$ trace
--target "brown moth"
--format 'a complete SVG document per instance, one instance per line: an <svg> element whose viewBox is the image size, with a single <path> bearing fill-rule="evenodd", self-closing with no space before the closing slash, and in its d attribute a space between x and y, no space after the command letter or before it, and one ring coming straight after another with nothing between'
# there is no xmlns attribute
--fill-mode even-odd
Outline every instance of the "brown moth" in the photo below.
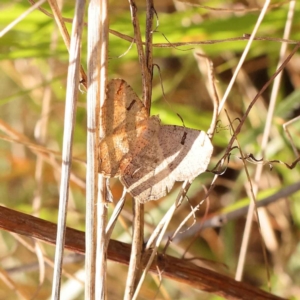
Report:
<svg viewBox="0 0 300 300"><path fill-rule="evenodd" d="M108 83L107 94L100 118L104 136L100 141L99 150L99 172L106 177L119 177L122 183L134 198L142 203L152 200L156 200L166 195L171 189L176 181L192 180L197 176L205 171L212 155L213 147L210 140L205 132L174 125L162 125L158 116L148 116L146 109L139 98L128 84L123 79L113 79Z"/></svg>

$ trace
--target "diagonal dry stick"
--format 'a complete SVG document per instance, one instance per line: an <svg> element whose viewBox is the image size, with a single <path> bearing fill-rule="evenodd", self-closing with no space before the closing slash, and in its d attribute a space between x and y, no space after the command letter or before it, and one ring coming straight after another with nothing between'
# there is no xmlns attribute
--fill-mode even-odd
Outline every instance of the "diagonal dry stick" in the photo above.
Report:
<svg viewBox="0 0 300 300"><path fill-rule="evenodd" d="M150 267L150 272L173 280L177 282L185 283L193 288L208 292L230 299L280 300L281 298L261 290L246 283L236 281L230 277L218 273L195 265L188 261L167 255L162 255L158 254L156 261ZM33 238L55 246L56 224L1 206L0 207L0 228L7 231L12 232ZM114 240L110 240L107 255L109 259L122 264L128 265L130 257L131 245ZM85 254L85 234L84 232L67 227L66 232L65 248L76 253ZM151 253L150 249L145 255L145 260L147 263L147 258ZM157 270L161 270L159 275Z"/></svg>

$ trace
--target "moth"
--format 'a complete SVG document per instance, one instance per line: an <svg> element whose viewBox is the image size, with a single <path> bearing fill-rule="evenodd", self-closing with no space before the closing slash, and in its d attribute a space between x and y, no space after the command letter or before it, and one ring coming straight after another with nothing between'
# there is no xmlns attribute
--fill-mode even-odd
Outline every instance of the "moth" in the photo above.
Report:
<svg viewBox="0 0 300 300"><path fill-rule="evenodd" d="M123 79L113 79L108 83L106 97L100 116L100 120L103 131L103 137L100 141L99 150L99 172L106 177L118 177L127 190L134 198L142 203L152 200L160 199L170 191L176 181L192 180L205 171L212 155L213 147L209 138L205 132L180 126L170 125L162 125L158 116L149 116L142 102L130 86Z"/></svg>

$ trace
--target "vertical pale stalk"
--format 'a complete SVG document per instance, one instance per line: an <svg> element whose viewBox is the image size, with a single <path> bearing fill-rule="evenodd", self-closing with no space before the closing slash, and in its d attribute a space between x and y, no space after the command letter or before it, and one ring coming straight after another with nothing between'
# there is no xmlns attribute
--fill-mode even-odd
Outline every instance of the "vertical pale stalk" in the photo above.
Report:
<svg viewBox="0 0 300 300"><path fill-rule="evenodd" d="M68 72L66 98L64 125L63 147L62 154L62 167L60 189L58 225L56 242L55 263L53 276L52 299L59 299L60 295L61 275L64 245L65 241L65 235L66 219L69 189L69 182L71 169L72 155L72 145L76 110L76 106L78 95L78 91L80 63L80 54L81 36L83 24L84 7L85 1L80 0L76 2L76 7L72 30Z"/></svg>
<svg viewBox="0 0 300 300"><path fill-rule="evenodd" d="M107 223L108 205L106 201L107 197L106 180L102 175L99 175L98 185L99 189L98 192L97 215L97 243L96 266L96 276L95 280L96 294L96 299L106 299L107 288L106 283L106 276L107 264L106 253L108 244L106 230ZM99 64L100 72L100 111L102 108L106 97L107 75L108 40L109 29L108 12L108 0L100 0L100 17L99 21L100 27L99 43L100 51L100 66ZM101 121L100 124L100 138L103 137L103 131Z"/></svg>
<svg viewBox="0 0 300 300"><path fill-rule="evenodd" d="M100 125L100 138L102 135L101 128L101 124L99 125L99 108L103 105L105 97L107 69L108 28L108 19L107 10L108 2L105 0L91 0L88 9L88 18L89 22L88 31L88 81L87 104L87 125L88 129L87 134L87 182L86 195L87 199L86 210L86 282L85 299L105 299L106 277L106 256L105 251L106 247L106 236L105 232L107 216L107 210L105 180L101 175L98 182L98 155L97 151L99 142L99 127ZM98 183L99 185L99 196L98 193ZM98 204L96 198L99 197Z"/></svg>

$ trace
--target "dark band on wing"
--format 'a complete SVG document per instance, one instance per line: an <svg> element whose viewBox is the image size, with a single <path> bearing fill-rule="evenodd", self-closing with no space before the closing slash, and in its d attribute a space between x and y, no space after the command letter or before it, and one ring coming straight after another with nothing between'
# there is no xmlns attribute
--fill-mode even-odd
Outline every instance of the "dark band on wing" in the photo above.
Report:
<svg viewBox="0 0 300 300"><path fill-rule="evenodd" d="M181 144L184 145L187 135L187 131L186 133L185 131L181 139Z"/></svg>
<svg viewBox="0 0 300 300"><path fill-rule="evenodd" d="M137 101L135 99L131 101L133 102L129 103L131 104L125 109L129 111L130 109L131 111L131 109L135 103Z"/></svg>

